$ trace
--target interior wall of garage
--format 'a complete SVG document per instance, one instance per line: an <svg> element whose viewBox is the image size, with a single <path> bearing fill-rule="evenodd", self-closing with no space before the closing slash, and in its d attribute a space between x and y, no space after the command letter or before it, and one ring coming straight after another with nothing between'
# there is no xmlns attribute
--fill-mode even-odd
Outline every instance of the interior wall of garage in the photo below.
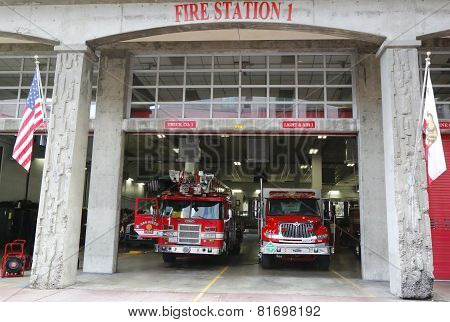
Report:
<svg viewBox="0 0 450 322"><path fill-rule="evenodd" d="M3 149L3 153L0 176L0 202L7 201L16 201L25 199L26 189L27 173L12 157L12 153L14 140L11 140L10 137L0 137L0 145ZM43 169L44 159L40 158L35 158L32 162L30 170L30 174L28 195L27 199L33 202L39 202L42 173Z"/></svg>

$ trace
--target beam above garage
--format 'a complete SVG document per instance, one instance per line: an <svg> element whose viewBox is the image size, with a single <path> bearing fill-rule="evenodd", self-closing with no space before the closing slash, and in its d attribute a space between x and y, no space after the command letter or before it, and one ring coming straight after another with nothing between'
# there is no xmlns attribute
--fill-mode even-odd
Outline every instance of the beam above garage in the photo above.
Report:
<svg viewBox="0 0 450 322"><path fill-rule="evenodd" d="M319 133L326 133L340 135L356 134L359 128L358 121L354 119L307 119L303 120L293 119L198 119L194 120L186 119L171 120L157 119L125 119L123 122L123 131L130 133L144 134L149 133L181 133L204 134L214 133L229 134L256 134L260 133L269 134L277 134L290 135L288 134L316 135Z"/></svg>

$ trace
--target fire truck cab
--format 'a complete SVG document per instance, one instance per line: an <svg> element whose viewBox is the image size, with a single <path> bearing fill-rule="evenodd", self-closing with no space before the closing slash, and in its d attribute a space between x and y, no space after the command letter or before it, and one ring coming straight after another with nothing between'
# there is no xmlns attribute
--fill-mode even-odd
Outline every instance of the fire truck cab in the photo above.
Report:
<svg viewBox="0 0 450 322"><path fill-rule="evenodd" d="M178 184L174 189L163 192L158 200L160 204L158 207L159 211L156 217L156 222L150 224L153 231L148 230L147 238L158 238L155 247L155 251L161 253L165 262L174 262L178 256L209 255L219 255L239 252L242 239L242 233L237 224L237 219L232 200L231 190L211 175L197 172L194 176L180 171L170 171L170 178ZM135 229L137 233L145 234L145 230ZM135 222L136 227L139 227L139 223Z"/></svg>
<svg viewBox="0 0 450 322"><path fill-rule="evenodd" d="M330 237L328 228L324 226L323 217L323 213L320 201L320 192L315 190L293 189L285 189L265 188L262 193L262 203L260 221L260 262L263 268L271 268L276 258L289 260L310 261L314 261L319 269L328 270L330 263L330 257L333 252L333 247L330 246Z"/></svg>

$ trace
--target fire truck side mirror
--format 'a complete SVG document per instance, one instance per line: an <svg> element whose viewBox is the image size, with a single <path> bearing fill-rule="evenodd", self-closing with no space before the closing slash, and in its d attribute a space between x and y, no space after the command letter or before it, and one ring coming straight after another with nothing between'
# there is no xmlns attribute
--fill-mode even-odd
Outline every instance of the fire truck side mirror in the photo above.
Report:
<svg viewBox="0 0 450 322"><path fill-rule="evenodd" d="M154 215L155 213L153 205L151 205L149 211L149 215Z"/></svg>
<svg viewBox="0 0 450 322"><path fill-rule="evenodd" d="M231 209L228 209L228 218L226 219L226 223L227 222L232 219L233 214Z"/></svg>

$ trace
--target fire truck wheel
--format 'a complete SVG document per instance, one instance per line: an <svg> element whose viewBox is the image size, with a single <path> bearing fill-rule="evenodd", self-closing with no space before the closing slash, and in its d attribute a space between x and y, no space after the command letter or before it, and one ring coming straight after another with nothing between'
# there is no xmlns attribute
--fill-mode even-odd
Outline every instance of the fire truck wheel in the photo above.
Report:
<svg viewBox="0 0 450 322"><path fill-rule="evenodd" d="M263 269L270 269L273 267L274 261L274 255L262 254L261 259L261 265Z"/></svg>
<svg viewBox="0 0 450 322"><path fill-rule="evenodd" d="M330 256L326 255L327 256L323 255L325 256L318 256L315 262L317 269L327 271L325 270L329 270L330 262Z"/></svg>
<svg viewBox="0 0 450 322"><path fill-rule="evenodd" d="M162 254L163 260L166 263L174 263L176 260L176 255L172 253L164 253Z"/></svg>

